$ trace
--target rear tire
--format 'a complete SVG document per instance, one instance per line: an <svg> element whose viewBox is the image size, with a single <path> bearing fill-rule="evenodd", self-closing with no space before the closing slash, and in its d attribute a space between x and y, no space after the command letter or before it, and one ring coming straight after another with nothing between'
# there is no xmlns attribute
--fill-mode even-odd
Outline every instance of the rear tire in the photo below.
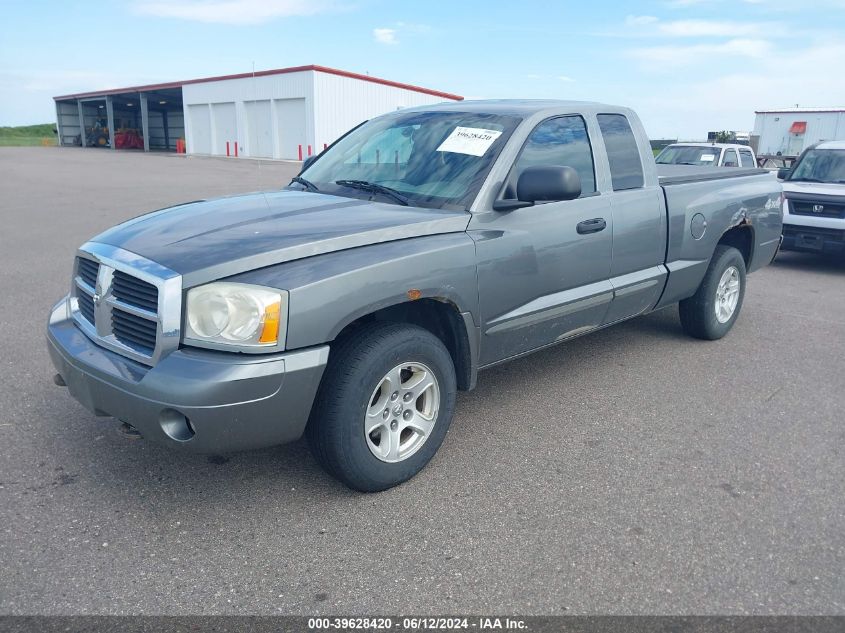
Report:
<svg viewBox="0 0 845 633"><path fill-rule="evenodd" d="M413 477L431 460L445 437L453 415L456 392L456 376L451 356L441 341L429 331L413 325L393 323L374 323L356 329L334 345L306 432L313 455L326 471L353 489L364 492L376 492L395 486Z"/></svg>
<svg viewBox="0 0 845 633"><path fill-rule="evenodd" d="M701 284L693 296L679 302L679 313L682 326L685 332L693 337L706 340L717 340L726 335L733 326L740 313L745 293L746 279L746 268L742 254L735 248L720 244L716 249Z"/></svg>

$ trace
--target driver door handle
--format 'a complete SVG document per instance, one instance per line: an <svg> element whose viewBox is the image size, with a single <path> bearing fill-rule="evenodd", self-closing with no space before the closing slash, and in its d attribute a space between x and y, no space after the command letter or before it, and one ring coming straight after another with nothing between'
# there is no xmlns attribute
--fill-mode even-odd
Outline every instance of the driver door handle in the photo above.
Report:
<svg viewBox="0 0 845 633"><path fill-rule="evenodd" d="M599 232L605 229L607 225L604 218L594 218L577 223L576 229L578 234L586 234Z"/></svg>

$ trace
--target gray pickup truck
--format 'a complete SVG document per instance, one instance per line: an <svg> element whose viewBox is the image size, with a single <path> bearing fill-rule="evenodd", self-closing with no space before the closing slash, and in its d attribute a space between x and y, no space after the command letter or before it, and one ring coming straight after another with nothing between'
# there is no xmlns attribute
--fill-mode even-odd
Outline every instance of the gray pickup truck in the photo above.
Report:
<svg viewBox="0 0 845 633"><path fill-rule="evenodd" d="M74 263L70 293L53 307L48 326L49 351L58 373L54 380L95 414L117 417L149 439L184 450L217 453L286 443L306 435L318 463L348 486L363 491L383 490L411 478L433 457L449 429L457 391L473 389L479 370L678 302L682 326L693 337L716 340L729 332L742 307L747 274L771 262L781 240L781 185L764 170L655 165L647 137L634 111L610 105L553 101L478 101L400 110L359 125L314 159L283 190L189 203L144 215L106 231L80 247Z"/></svg>

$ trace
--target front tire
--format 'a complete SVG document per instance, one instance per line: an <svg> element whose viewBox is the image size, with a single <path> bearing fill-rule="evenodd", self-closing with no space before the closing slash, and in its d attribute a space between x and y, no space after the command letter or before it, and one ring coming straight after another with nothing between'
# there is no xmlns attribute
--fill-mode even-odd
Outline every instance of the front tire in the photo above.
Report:
<svg viewBox="0 0 845 633"><path fill-rule="evenodd" d="M682 326L686 333L696 338L707 340L717 340L726 335L733 326L740 312L744 298L746 282L746 268L742 254L735 248L719 244L716 249L701 284L693 296L680 302L679 313Z"/></svg>
<svg viewBox="0 0 845 633"><path fill-rule="evenodd" d="M351 488L364 492L376 492L395 486L413 477L431 460L445 437L453 415L456 392L456 376L451 356L441 341L429 331L413 325L393 323L375 323L358 328L338 342L331 352L329 361L306 432L312 453L325 470Z"/></svg>

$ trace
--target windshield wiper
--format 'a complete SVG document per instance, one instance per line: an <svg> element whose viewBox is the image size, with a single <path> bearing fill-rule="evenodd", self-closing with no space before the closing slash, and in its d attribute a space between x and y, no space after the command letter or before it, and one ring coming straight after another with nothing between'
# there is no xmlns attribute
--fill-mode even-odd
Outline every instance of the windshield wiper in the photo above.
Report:
<svg viewBox="0 0 845 633"><path fill-rule="evenodd" d="M803 182L812 182L821 183L826 181L824 181L819 179L808 177L802 177L798 178L790 178L789 180L792 182L800 181Z"/></svg>
<svg viewBox="0 0 845 633"><path fill-rule="evenodd" d="M362 180L356 180L342 179L335 181L335 184L370 192L383 194L392 198L397 202L404 206L408 206L409 203L407 198L397 191L389 187L380 184Z"/></svg>
<svg viewBox="0 0 845 633"><path fill-rule="evenodd" d="M320 191L318 187L308 180L299 176L294 176L291 180L292 183L300 184L310 191L318 192Z"/></svg>

